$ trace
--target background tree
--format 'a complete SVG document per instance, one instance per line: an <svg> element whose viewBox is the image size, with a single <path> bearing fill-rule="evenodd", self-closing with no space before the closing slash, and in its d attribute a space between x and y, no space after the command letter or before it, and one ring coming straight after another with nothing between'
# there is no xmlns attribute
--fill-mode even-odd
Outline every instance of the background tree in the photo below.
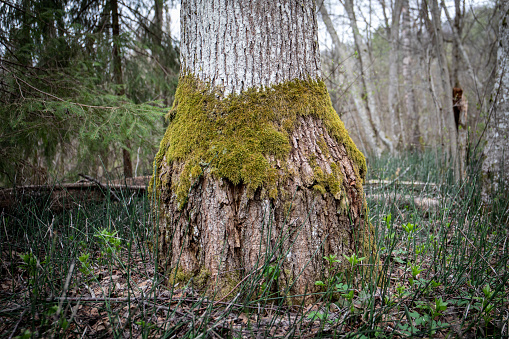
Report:
<svg viewBox="0 0 509 339"><path fill-rule="evenodd" d="M484 150L485 157L482 168L486 179L484 190L484 198L488 201L507 190L509 186L509 77L509 3L506 2L501 4L501 10L499 34L498 60L496 81L492 96L493 100L493 105L489 118L487 134L487 144Z"/></svg>
<svg viewBox="0 0 509 339"><path fill-rule="evenodd" d="M339 260L345 261L341 254L371 255L371 229L366 217L366 208L362 185L366 169L364 156L357 150L332 106L320 72L320 56L317 41L317 25L313 0L297 2L260 0L230 4L223 0L203 1L191 0L182 2L181 17L181 75L173 108L169 115L170 122L156 159L155 187L161 202L158 245L162 265L179 277L186 276L210 277L227 293L227 286L241 279L248 272L259 269L264 261L272 261L279 271L279 286L299 293L315 290L314 282L326 274L323 256L336 255Z"/></svg>
<svg viewBox="0 0 509 339"><path fill-rule="evenodd" d="M164 103L171 101L176 84L178 66L177 53L168 31L158 32L157 45L145 37L152 34L153 3L122 4L99 0L81 2L20 0L0 3L0 71L2 75L0 85L1 97L0 118L5 122L0 128L0 182L6 186L74 178L80 171L99 177L113 172L123 164L118 149L130 158L132 153L137 153L133 174L150 171L152 167L148 159L155 153L157 141L163 133ZM149 18L141 15L142 10L148 14ZM130 14L122 16L122 9Z"/></svg>

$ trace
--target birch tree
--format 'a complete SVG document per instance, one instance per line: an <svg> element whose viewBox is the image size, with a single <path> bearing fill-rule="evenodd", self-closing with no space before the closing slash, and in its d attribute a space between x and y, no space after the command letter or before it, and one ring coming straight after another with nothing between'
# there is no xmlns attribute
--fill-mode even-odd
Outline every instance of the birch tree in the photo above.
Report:
<svg viewBox="0 0 509 339"><path fill-rule="evenodd" d="M161 203L157 240L161 265L176 277L190 277L220 289L219 294L227 293L249 272L259 269L264 261L272 261L279 271L279 286L290 286L295 293L315 291L314 282L324 276L324 256L356 253L370 255L372 232L366 216L366 208L362 184L366 169L365 159L352 142L338 116L333 109L320 72L320 61L314 1L273 0L236 1L216 0L187 0L181 4L181 75L173 108L168 117L170 122L155 160L154 189Z"/></svg>

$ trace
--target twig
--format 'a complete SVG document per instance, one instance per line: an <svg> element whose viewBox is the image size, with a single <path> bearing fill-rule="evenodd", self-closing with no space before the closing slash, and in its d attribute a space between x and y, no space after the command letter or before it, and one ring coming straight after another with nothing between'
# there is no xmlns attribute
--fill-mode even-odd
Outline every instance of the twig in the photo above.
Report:
<svg viewBox="0 0 509 339"><path fill-rule="evenodd" d="M80 173L79 175L87 180L92 182L96 184L102 188L106 190L112 194L116 200L120 202L122 200L115 194L116 193L107 186L103 184L99 181L96 179L86 175Z"/></svg>
<svg viewBox="0 0 509 339"><path fill-rule="evenodd" d="M26 312L26 308L21 314L21 315L14 328L9 337L9 339L11 339L15 333L23 317Z"/></svg>

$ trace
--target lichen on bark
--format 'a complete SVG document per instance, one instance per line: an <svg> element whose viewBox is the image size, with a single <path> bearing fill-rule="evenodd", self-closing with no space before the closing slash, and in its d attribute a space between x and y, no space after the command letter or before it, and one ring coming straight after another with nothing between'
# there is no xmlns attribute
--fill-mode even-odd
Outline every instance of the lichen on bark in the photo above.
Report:
<svg viewBox="0 0 509 339"><path fill-rule="evenodd" d="M183 169L177 181L172 183L172 191L176 194L180 209L185 205L190 188L207 167L215 177L228 180L235 185L242 183L246 184L251 197L260 186L272 198L276 198L278 182L287 174L283 165L291 149L290 136L298 123L298 117L311 116L322 121L329 133L340 144L344 145L348 155L354 162L362 183L366 170L365 156L358 150L332 106L325 84L320 80L294 80L260 89L250 89L239 94L233 93L223 99L214 88L191 75L186 75L180 78L173 107L167 117L170 122L155 159L155 168L160 170L162 161L169 163L178 162L183 164ZM324 173L322 168L312 165L318 186L338 197L343 175L337 165L332 163L330 173ZM326 144L322 136L318 145L324 153L328 152ZM160 190L163 173L156 174L156 187Z"/></svg>

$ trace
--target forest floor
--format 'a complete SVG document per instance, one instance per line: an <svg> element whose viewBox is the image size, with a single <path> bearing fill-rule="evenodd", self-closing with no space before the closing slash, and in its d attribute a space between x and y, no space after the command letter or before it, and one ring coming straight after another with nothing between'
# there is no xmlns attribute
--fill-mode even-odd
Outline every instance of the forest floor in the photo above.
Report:
<svg viewBox="0 0 509 339"><path fill-rule="evenodd" d="M167 277L159 273L153 247L153 229L148 198L120 191L121 202L110 200L82 204L56 213L47 208L50 201L38 198L19 207L17 212L2 212L0 219L0 336L6 338L69 337L262 338L269 337L292 338L379 338L392 337L466 338L505 337L509 336L509 270L508 227L509 211L506 197L499 198L488 209L481 203L479 184L474 165L467 180L459 183L452 180L452 171L432 153L371 160L365 188L372 223L375 227L382 272L375 276L365 270L361 259L352 262L355 275L333 274L331 280L316 282L324 291L315 297L316 302L306 305L291 303L295 296L281 295L263 287L272 281L268 273L254 274L234 288L230 300L219 300L205 296L204 292L181 284L169 285ZM328 258L332 270L336 258Z"/></svg>

